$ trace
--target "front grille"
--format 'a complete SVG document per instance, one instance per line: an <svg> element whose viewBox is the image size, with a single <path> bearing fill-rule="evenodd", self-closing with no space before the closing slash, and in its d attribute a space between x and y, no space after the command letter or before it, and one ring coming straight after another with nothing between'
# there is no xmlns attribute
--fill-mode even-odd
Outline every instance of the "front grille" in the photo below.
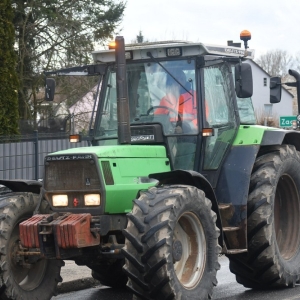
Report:
<svg viewBox="0 0 300 300"><path fill-rule="evenodd" d="M46 191L61 190L99 190L101 185L95 161L92 159L86 159L82 160L68 160L46 161L45 166L45 171L44 186Z"/></svg>
<svg viewBox="0 0 300 300"><path fill-rule="evenodd" d="M106 185L114 185L114 181L110 165L110 162L108 161L102 161L101 164L103 171L105 181Z"/></svg>

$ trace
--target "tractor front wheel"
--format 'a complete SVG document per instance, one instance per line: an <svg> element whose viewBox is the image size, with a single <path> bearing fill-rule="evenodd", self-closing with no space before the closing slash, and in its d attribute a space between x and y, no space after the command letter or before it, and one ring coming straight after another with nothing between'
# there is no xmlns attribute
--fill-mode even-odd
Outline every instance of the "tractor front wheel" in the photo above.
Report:
<svg viewBox="0 0 300 300"><path fill-rule="evenodd" d="M218 241L219 230L216 226L216 215L211 209L211 201L205 197L204 192L192 186L176 185L167 186L150 188L147 192L143 192L138 200L134 200L134 205L132 213L128 214L128 225L124 233L126 240L123 250L126 260L125 271L129 278L128 285L138 299L211 299L213 288L217 283L216 274L219 268L218 257L219 250Z"/></svg>
<svg viewBox="0 0 300 300"><path fill-rule="evenodd" d="M42 259L37 256L25 256L20 253L25 251L20 244L19 231L19 224L23 221L31 217L38 202L38 195L30 193L10 193L0 198L0 276L1 280L0 299L33 300L46 300L51 298L55 293L58 282L62 281L60 275L60 271L64 261Z"/></svg>

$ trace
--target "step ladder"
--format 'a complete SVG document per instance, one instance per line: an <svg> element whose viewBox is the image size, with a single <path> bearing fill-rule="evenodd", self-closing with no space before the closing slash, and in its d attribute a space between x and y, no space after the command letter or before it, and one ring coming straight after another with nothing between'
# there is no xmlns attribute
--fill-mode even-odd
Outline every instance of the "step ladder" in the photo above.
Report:
<svg viewBox="0 0 300 300"><path fill-rule="evenodd" d="M227 239L228 245L226 246L225 242L222 251L222 253L227 254L233 254L244 253L248 251L247 249L243 248L244 249L238 248L232 248L229 246L235 242L232 242L237 240L237 238L238 234L241 229L240 227L227 226L228 222L228 220L233 214L233 209L234 209L232 204L222 203L218 205L222 222L223 226L223 230L226 241Z"/></svg>

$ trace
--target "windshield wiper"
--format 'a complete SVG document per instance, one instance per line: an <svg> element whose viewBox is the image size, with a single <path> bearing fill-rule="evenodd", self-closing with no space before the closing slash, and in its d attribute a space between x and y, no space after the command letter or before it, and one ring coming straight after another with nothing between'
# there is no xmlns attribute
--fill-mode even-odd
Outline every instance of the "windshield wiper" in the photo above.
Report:
<svg viewBox="0 0 300 300"><path fill-rule="evenodd" d="M171 76L183 89L193 97L193 94L188 90L187 89L184 85L181 84L177 78L172 75L174 74L172 74L158 61L153 57L152 53L148 51L147 54L148 58L149 57L163 69L167 72L167 74Z"/></svg>

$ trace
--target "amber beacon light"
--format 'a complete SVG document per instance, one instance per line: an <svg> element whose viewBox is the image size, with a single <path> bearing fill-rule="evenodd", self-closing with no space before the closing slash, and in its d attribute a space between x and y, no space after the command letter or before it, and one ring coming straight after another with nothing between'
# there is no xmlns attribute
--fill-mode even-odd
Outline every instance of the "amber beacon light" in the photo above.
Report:
<svg viewBox="0 0 300 300"><path fill-rule="evenodd" d="M249 48L248 47L247 43L251 38L251 33L247 30L243 30L240 34L240 39L244 41L245 49Z"/></svg>

